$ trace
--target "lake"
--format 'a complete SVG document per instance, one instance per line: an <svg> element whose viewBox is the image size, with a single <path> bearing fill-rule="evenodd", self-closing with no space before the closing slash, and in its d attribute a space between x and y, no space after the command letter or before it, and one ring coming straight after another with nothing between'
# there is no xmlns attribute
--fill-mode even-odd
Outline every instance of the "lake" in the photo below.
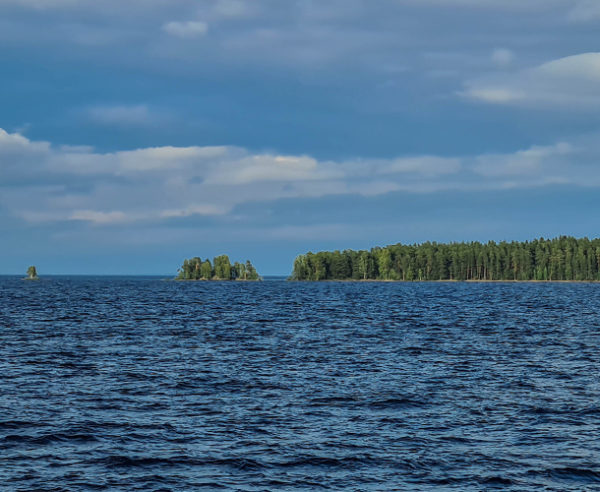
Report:
<svg viewBox="0 0 600 492"><path fill-rule="evenodd" d="M600 284L570 283L290 283L276 279L258 283L214 282L178 283L150 277L47 277L33 283L0 276L0 481L9 490L469 490L600 490Z"/></svg>

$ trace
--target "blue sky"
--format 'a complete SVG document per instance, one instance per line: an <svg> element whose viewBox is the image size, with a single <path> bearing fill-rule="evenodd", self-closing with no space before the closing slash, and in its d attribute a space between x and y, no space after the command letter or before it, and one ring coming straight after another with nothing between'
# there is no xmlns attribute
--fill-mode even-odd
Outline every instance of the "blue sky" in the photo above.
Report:
<svg viewBox="0 0 600 492"><path fill-rule="evenodd" d="M0 0L0 273L21 274L33 263L41 273L174 274L184 257L229 254L232 260L251 259L263 274L288 274L296 254L324 249L365 248L399 242L527 239L560 235L599 236L598 192L600 187L600 51L597 33L600 26L600 2L591 0L173 0Z"/></svg>

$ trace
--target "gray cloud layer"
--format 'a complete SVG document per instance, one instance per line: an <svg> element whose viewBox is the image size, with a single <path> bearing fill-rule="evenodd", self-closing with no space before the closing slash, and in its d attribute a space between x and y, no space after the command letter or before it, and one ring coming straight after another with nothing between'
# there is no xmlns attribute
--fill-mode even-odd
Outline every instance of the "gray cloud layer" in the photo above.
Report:
<svg viewBox="0 0 600 492"><path fill-rule="evenodd" d="M192 60L217 60L231 64L252 62L291 68L310 67L326 70L331 63L337 68L348 63L354 66L393 67L423 63L410 54L443 48L447 50L461 49L475 37L495 49L508 42L536 57L538 52L520 28L534 22L542 34L552 35L557 24L567 28L573 24L600 21L599 9L593 0L502 0L379 0L375 9L371 0L303 0L292 2L273 0L242 1L238 0L130 0L126 2L107 0L100 2L89 0L0 0L0 13L5 21L0 21L0 40L24 44L79 45L86 49L128 45L128 49L122 52L106 51L105 55L120 57L136 52L131 62L146 63L156 57ZM472 12L478 18L464 17L464 11ZM492 14L497 22L485 22ZM548 26L544 27L539 19L546 19Z"/></svg>
<svg viewBox="0 0 600 492"><path fill-rule="evenodd" d="M585 186L600 186L600 171L596 165L600 150L592 138L546 146L536 146L510 154L490 154L452 158L436 156L408 156L391 159L364 159L339 162L318 160L306 155L293 156L251 152L237 147L159 147L100 154L86 147L55 147L48 143L32 141L21 135L0 130L0 206L14 216L30 222L81 221L97 224L123 224L135 222L153 222L192 216L227 216L235 208L252 202L277 200L283 198L310 198L344 194L369 196L395 192L427 193L442 190L474 190L566 184Z"/></svg>

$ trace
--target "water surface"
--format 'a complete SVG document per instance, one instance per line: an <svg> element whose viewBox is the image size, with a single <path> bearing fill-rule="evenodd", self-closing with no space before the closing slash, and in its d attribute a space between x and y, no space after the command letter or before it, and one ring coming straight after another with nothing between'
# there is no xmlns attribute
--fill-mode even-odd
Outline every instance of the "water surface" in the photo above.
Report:
<svg viewBox="0 0 600 492"><path fill-rule="evenodd" d="M257 283L179 283L140 277L52 277L33 282L0 276L0 483L9 490L344 490L600 490L600 284L288 283L280 280Z"/></svg>

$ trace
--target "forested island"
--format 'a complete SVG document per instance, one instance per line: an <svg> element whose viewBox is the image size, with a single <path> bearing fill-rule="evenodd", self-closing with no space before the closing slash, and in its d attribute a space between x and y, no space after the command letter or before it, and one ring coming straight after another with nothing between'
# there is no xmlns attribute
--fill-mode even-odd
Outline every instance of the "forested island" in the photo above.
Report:
<svg viewBox="0 0 600 492"><path fill-rule="evenodd" d="M577 238L562 236L551 240L542 238L523 242L467 242L445 244L433 242L408 245L399 244L359 251L350 250L301 254L295 260L291 280L375 280L398 281L442 281L446 280L469 281L600 281L600 239Z"/></svg>
<svg viewBox="0 0 600 492"><path fill-rule="evenodd" d="M230 280L253 281L262 280L257 271L250 261L243 263L236 262L232 265L227 255L222 255L214 258L212 264L209 259L203 260L198 257L184 260L182 267L178 270L178 274L175 280Z"/></svg>

